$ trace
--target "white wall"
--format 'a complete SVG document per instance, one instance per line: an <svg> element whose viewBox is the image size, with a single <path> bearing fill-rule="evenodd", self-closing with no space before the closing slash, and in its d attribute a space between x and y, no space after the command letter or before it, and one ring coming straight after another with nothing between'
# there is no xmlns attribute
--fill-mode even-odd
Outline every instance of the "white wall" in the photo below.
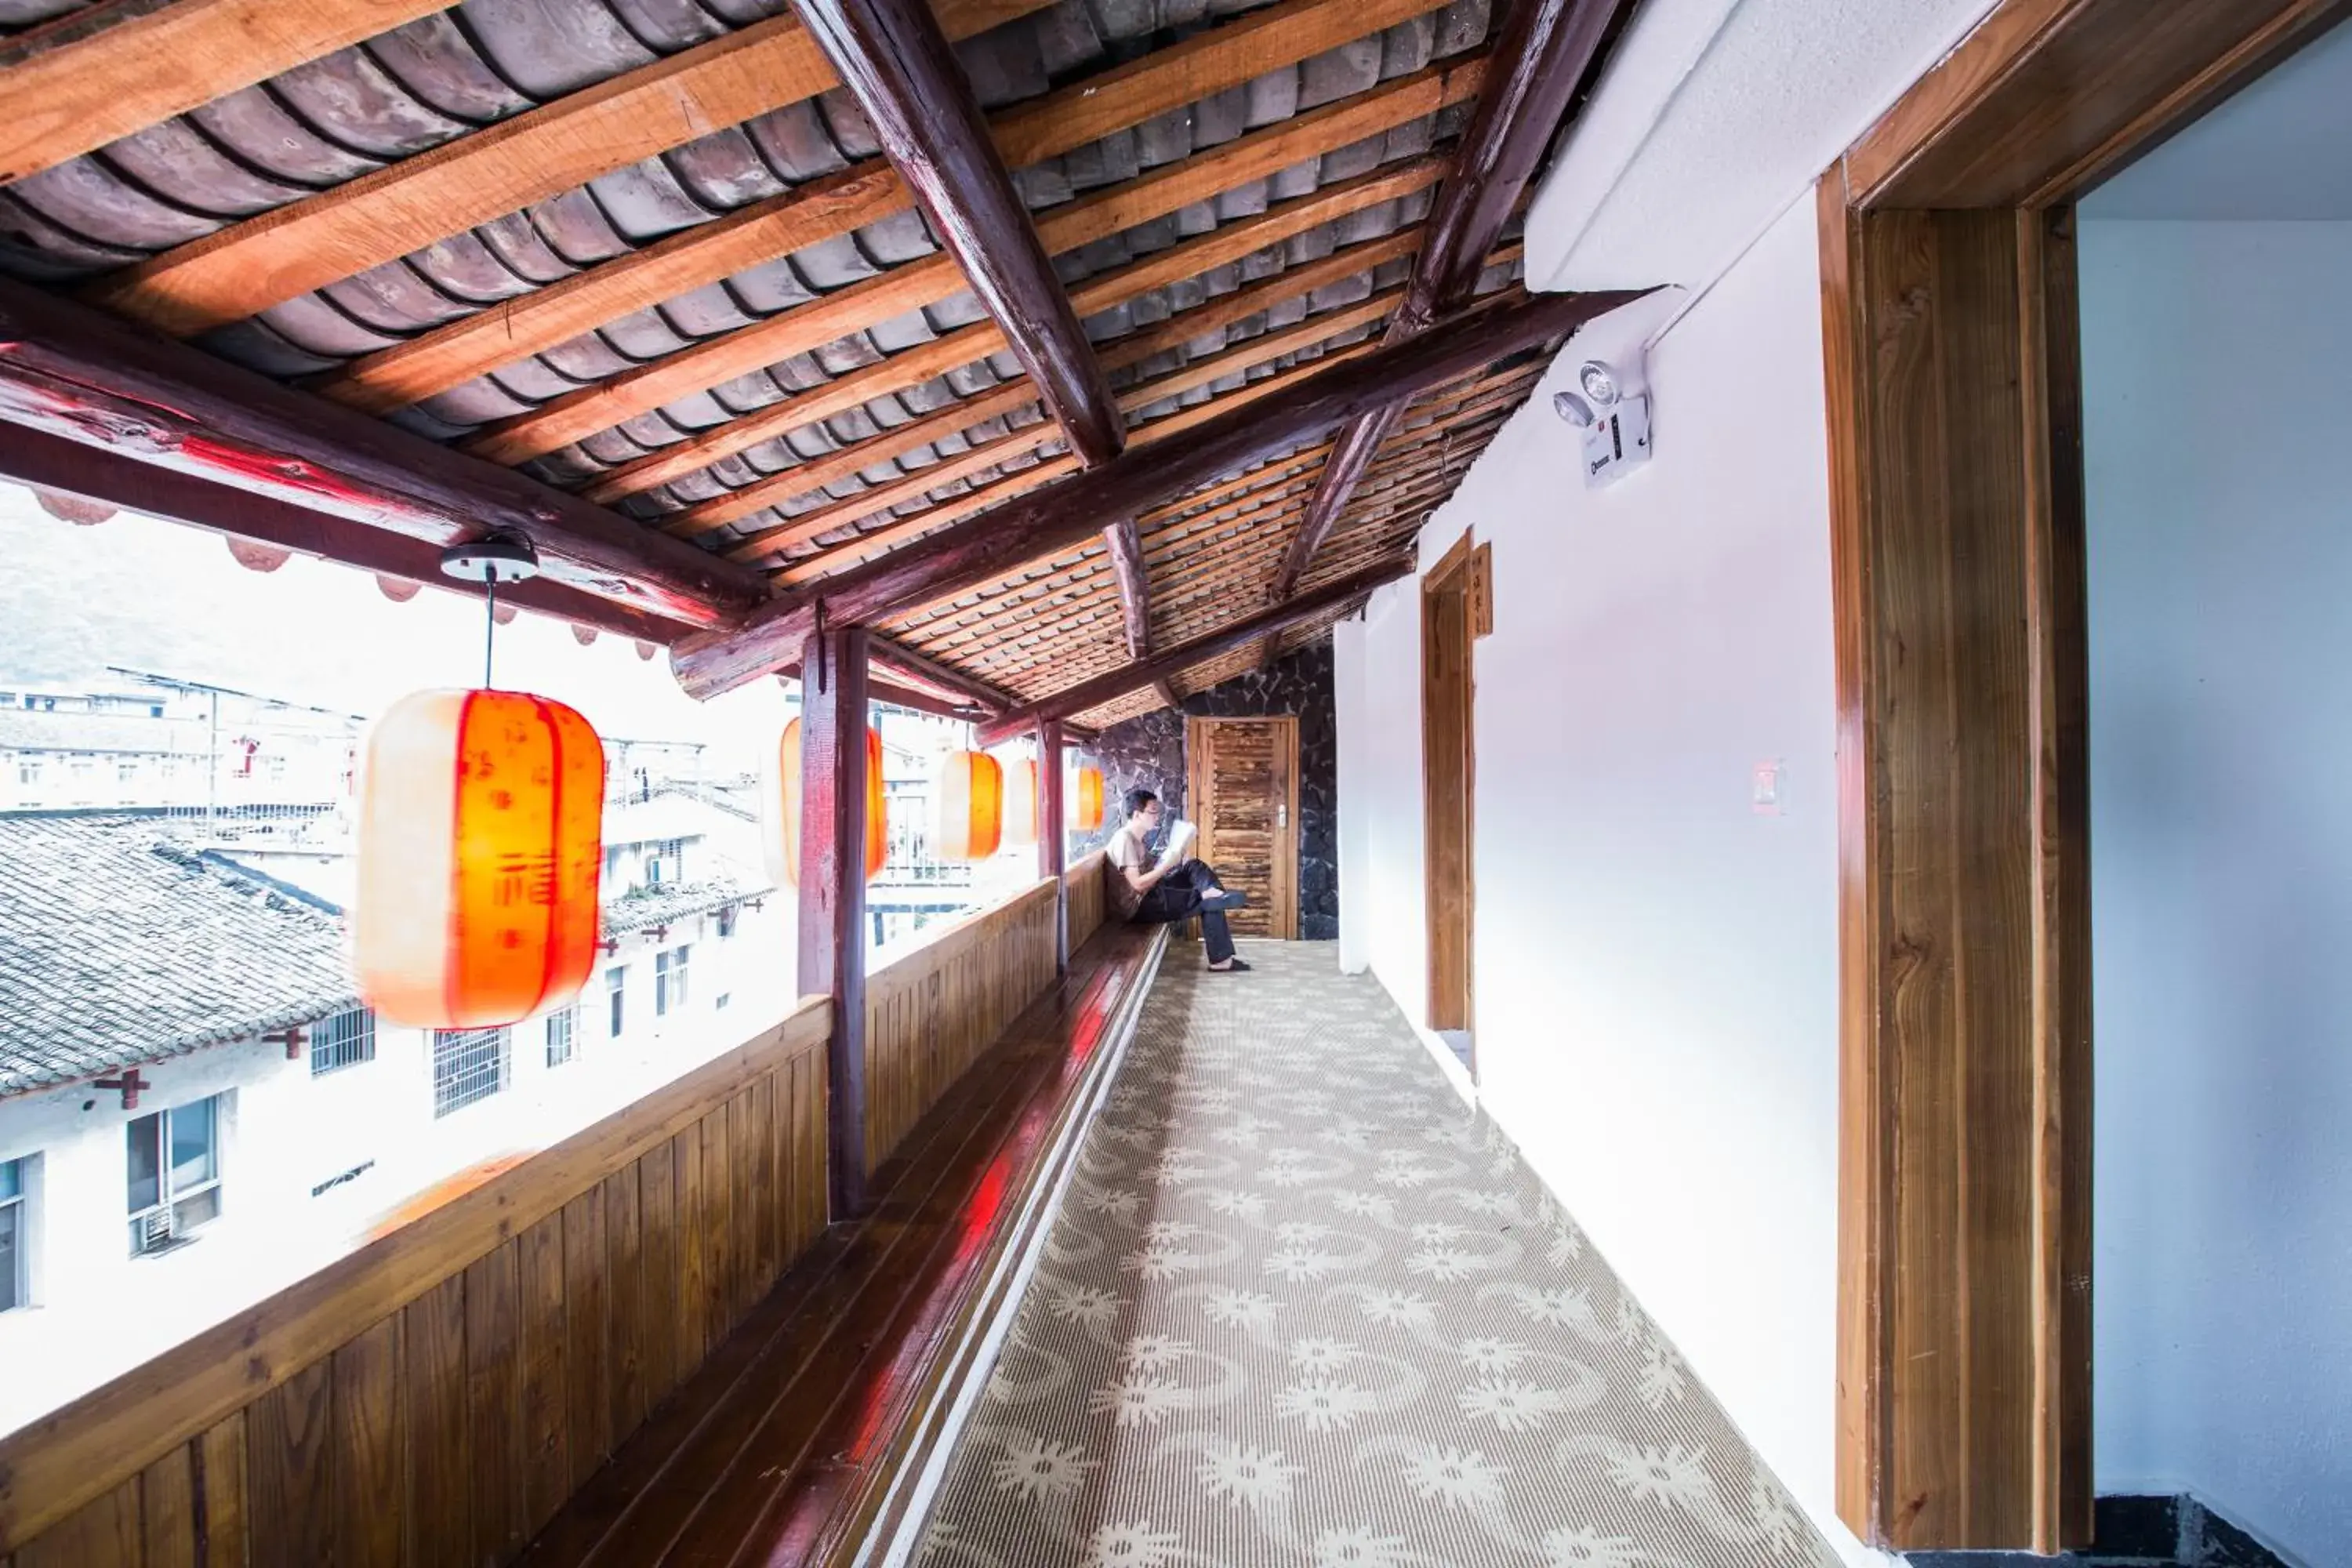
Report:
<svg viewBox="0 0 2352 1568"><path fill-rule="evenodd" d="M1843 1551L1866 1556L1832 1515L1836 1115L1834 743L1830 561L1815 226L1808 192L1652 352L1657 459L1609 491L1583 491L1570 431L1548 407L1586 351L1575 342L1422 535L1424 566L1470 526L1494 547L1496 631L1476 645L1476 1047L1483 1098L1757 1447ZM1416 1021L1424 1003L1417 584L1408 580L1374 601L1360 649L1360 698L1340 722L1370 732L1365 773L1342 775L1342 814L1369 814L1370 877L1343 887L1342 929L1368 927L1373 968ZM1784 813L1759 816L1750 803L1755 764L1785 762Z"/></svg>
<svg viewBox="0 0 2352 1568"><path fill-rule="evenodd" d="M2096 1478L2101 1491L2185 1489L2306 1562L2341 1562L2352 1516L2352 827L2340 794L2352 773L2352 222L2084 222L2081 241L2089 501L2092 818L2096 1054L2095 1256Z"/></svg>

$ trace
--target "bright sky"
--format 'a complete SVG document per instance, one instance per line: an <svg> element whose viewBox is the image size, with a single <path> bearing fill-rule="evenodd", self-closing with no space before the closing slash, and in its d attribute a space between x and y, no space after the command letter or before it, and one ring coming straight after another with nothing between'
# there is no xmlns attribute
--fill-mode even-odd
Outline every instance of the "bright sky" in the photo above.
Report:
<svg viewBox="0 0 2352 1568"><path fill-rule="evenodd" d="M480 681L484 616L480 602L429 588L404 605L386 599L370 574L299 555L270 574L238 566L219 535L127 513L90 528L52 519L23 487L0 484L0 679L73 686L102 679L106 665L120 665L372 716L411 689L473 686ZM685 697L669 672L665 652L641 661L630 641L605 635L583 648L566 624L525 613L498 631L497 684L554 698L577 709L605 737L706 742L711 774L754 768L790 715L780 683L761 679L704 704Z"/></svg>

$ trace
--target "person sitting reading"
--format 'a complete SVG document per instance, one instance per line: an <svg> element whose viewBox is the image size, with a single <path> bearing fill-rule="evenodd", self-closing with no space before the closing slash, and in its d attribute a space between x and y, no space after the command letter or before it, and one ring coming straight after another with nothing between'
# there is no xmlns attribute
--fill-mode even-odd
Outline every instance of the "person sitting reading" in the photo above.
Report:
<svg viewBox="0 0 2352 1568"><path fill-rule="evenodd" d="M1247 971L1251 966L1236 956L1225 912L1244 906L1245 895L1224 888L1213 868L1195 858L1179 861L1164 855L1155 866L1146 844L1161 821L1162 809L1157 795L1140 787L1127 793L1125 820L1110 840L1106 853L1116 872L1111 884L1114 903L1122 918L1136 924L1173 923L1197 915L1201 919L1209 970L1219 973Z"/></svg>

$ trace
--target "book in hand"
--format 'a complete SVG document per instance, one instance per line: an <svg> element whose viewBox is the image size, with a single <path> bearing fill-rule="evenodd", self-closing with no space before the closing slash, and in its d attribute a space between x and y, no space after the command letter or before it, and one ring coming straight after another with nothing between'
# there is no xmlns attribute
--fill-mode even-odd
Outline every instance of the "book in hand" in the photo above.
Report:
<svg viewBox="0 0 2352 1568"><path fill-rule="evenodd" d="M1181 859L1196 831L1193 823L1179 818L1170 824L1165 841L1158 860L1158 866L1162 868L1174 865Z"/></svg>

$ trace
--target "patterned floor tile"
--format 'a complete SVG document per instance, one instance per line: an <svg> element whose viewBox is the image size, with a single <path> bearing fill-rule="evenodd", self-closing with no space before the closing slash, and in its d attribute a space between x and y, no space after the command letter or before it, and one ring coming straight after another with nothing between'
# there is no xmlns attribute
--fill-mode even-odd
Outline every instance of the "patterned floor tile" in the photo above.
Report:
<svg viewBox="0 0 2352 1568"><path fill-rule="evenodd" d="M1832 1568L1837 1560L1504 1136L1463 1106L1375 980L1339 974L1329 945L1250 943L1251 976L1209 975L1176 954L1161 973L978 1411L961 1438L926 1528L920 1561L935 1568Z"/></svg>

